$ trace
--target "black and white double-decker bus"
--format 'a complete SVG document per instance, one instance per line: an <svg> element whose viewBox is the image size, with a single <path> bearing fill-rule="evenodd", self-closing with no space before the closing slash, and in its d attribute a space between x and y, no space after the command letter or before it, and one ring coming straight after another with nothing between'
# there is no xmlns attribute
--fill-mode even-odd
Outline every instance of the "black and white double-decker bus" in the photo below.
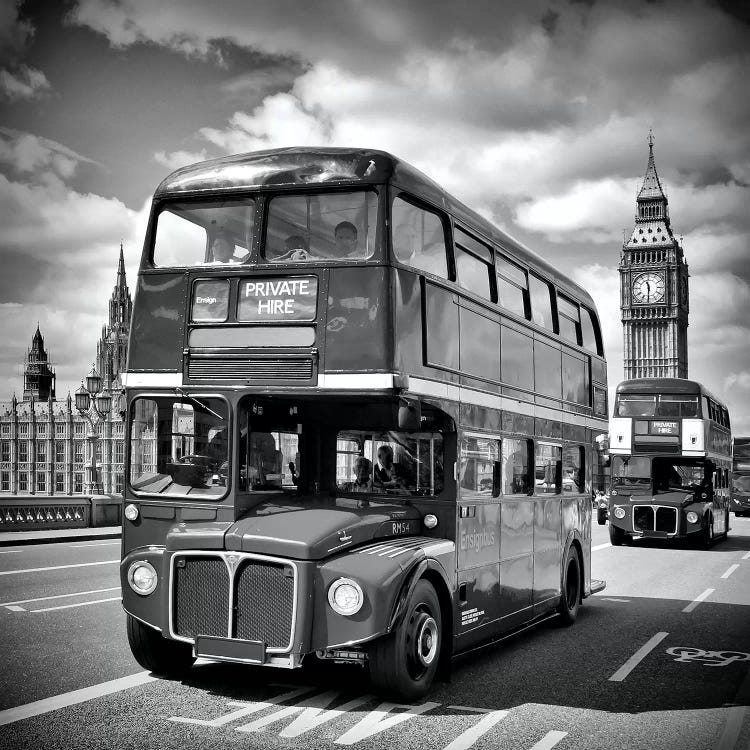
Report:
<svg viewBox="0 0 750 750"><path fill-rule="evenodd" d="M410 699L423 695L452 656L554 615L571 624L583 599L602 586L591 579L591 506L594 437L606 429L606 368L597 313L590 294L405 163L381 151L309 148L276 150L223 158L180 169L162 182L154 196L135 297L126 379L129 445L121 574L130 645L139 663L158 673L177 673L198 657L291 669L313 658L366 665L376 685Z"/></svg>
<svg viewBox="0 0 750 750"><path fill-rule="evenodd" d="M611 482L609 508L609 532L612 545L620 545L637 537L665 538L700 537L708 546L718 537L726 537L729 527L729 494L732 444L729 415L726 407L698 382L674 378L629 379L617 385L613 416L610 423Z"/></svg>

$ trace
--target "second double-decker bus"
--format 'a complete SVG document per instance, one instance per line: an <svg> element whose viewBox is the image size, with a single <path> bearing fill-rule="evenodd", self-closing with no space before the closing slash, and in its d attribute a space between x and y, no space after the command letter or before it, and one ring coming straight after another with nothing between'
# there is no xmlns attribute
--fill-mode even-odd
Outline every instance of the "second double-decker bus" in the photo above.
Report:
<svg viewBox="0 0 750 750"><path fill-rule="evenodd" d="M166 675L187 669L196 657L289 669L315 659L366 665L376 686L409 699L424 695L451 657L555 615L572 624L582 599L604 586L591 578L591 510L594 437L606 429L606 366L595 305L587 292L466 207L414 168L385 152L349 149L284 149L230 157L186 167L166 178L155 193L135 295L126 377L128 445L121 573L129 643L142 666Z"/></svg>
<svg viewBox="0 0 750 750"><path fill-rule="evenodd" d="M750 515L750 437L735 437L733 443L733 456L731 498L731 507L736 517Z"/></svg>
<svg viewBox="0 0 750 750"><path fill-rule="evenodd" d="M731 470L731 438L729 414L725 406L698 382L674 378L629 379L617 385L613 416L610 423L611 482L609 506L609 533L612 544L618 546L635 538L700 538L708 546L718 537L726 537L729 527L729 474Z"/></svg>

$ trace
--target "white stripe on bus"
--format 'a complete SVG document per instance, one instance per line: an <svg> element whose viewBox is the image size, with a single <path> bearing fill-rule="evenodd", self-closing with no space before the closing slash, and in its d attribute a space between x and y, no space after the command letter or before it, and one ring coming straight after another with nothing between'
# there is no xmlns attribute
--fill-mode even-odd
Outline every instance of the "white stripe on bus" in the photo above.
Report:
<svg viewBox="0 0 750 750"><path fill-rule="evenodd" d="M182 386L182 373L133 372L122 372L121 379L124 387L132 388L139 387L170 388Z"/></svg>

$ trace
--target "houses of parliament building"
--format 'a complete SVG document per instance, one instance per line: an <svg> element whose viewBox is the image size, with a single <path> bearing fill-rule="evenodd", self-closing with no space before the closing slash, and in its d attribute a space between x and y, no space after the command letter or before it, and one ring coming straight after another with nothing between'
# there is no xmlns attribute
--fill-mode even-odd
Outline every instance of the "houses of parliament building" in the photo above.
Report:
<svg viewBox="0 0 750 750"><path fill-rule="evenodd" d="M78 521L73 517L81 511L71 496L122 493L124 485L124 425L118 402L122 389L120 374L125 370L132 301L126 281L123 252L121 245L116 283L109 304L109 316L97 345L95 369L101 375L103 386L112 396L112 407L108 414L89 422L78 410L71 395L59 400L55 390L55 372L49 360L42 333L38 325L25 359L21 401L14 395L10 401L0 402L0 525L20 521L41 522L40 513L49 521L59 515L58 521ZM45 509L27 504L9 508L7 501L25 497L47 500ZM90 452L92 443L96 454L93 472ZM90 429L95 429L96 441L91 441ZM59 505L50 505L56 497ZM65 497L71 501L65 506Z"/></svg>

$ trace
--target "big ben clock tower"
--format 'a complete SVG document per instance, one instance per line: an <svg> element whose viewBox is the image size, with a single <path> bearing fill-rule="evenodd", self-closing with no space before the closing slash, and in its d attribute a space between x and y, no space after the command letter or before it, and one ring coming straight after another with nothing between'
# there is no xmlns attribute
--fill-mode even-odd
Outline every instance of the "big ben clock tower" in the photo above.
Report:
<svg viewBox="0 0 750 750"><path fill-rule="evenodd" d="M649 159L642 187L637 197L637 210L633 232L624 244L619 269L621 284L621 306L624 340L624 379L648 377L673 377L686 378L688 374L687 332L688 322L688 268L683 256L683 249L673 235L668 210L668 201L662 189L656 170L653 152L653 137L649 134Z"/></svg>

